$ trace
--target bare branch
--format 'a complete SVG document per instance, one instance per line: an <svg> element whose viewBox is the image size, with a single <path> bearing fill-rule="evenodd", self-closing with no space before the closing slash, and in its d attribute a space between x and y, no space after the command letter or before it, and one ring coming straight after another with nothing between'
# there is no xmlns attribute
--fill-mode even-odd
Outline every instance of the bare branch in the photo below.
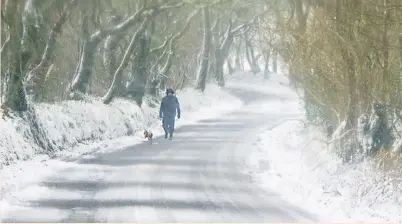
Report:
<svg viewBox="0 0 402 224"><path fill-rule="evenodd" d="M171 41L174 42L181 38L189 28L190 23L194 17L199 11L199 9L198 9L194 11L189 15L189 16L183 28L174 36L173 36Z"/></svg>
<svg viewBox="0 0 402 224"><path fill-rule="evenodd" d="M172 34L169 34L169 35L165 37L165 40L163 44L157 47L150 50L151 53L155 53L161 50L166 47L170 40L172 36Z"/></svg>

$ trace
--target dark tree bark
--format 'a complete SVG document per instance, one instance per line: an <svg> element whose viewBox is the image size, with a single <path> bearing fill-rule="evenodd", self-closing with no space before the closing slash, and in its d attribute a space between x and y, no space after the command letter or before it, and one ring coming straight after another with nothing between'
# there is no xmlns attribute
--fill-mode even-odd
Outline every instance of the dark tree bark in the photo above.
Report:
<svg viewBox="0 0 402 224"><path fill-rule="evenodd" d="M206 80L208 71L209 59L209 54L211 46L211 39L210 18L210 11L208 6L207 6L202 9L203 19L203 26L204 30L203 39L203 44L201 52L201 56L198 70L197 75L197 84L196 89L197 89L203 92L205 90L206 86Z"/></svg>
<svg viewBox="0 0 402 224"><path fill-rule="evenodd" d="M402 68L402 32L399 36L399 40L400 54L401 66Z"/></svg>
<svg viewBox="0 0 402 224"><path fill-rule="evenodd" d="M231 21L230 21L227 29L223 38L222 39L222 43L219 43L219 47L215 49L215 75L218 82L218 85L222 87L225 85L224 74L223 70L224 68L224 64L228 57L230 48L233 42L235 34L236 35L238 35L238 32L243 29L246 25L247 24L243 24L233 29L232 30L232 25Z"/></svg>
<svg viewBox="0 0 402 224"><path fill-rule="evenodd" d="M264 74L264 78L267 79L268 79L270 74L269 67L270 58L271 52L270 50L266 50L265 55L264 53L265 58L264 56L265 61Z"/></svg>
<svg viewBox="0 0 402 224"><path fill-rule="evenodd" d="M215 76L219 86L223 87L225 84L223 69L224 63L227 57L227 55L229 51L230 45L232 44L233 40L233 35L231 32L232 27L232 23L230 21L229 24L223 40L222 43L219 43L219 46L216 47L215 52Z"/></svg>
<svg viewBox="0 0 402 224"><path fill-rule="evenodd" d="M23 25L18 15L18 6L21 2L21 0L16 0L14 1L7 1L5 6L5 17L9 25L10 35L10 46L9 44L10 61L8 77L7 84L7 90L5 95L5 99L1 107L6 111L10 109L14 111L26 111L28 108L26 96L23 84L24 73L23 69L29 59L22 54L22 47L20 37L21 30Z"/></svg>
<svg viewBox="0 0 402 224"><path fill-rule="evenodd" d="M233 74L234 70L234 69L230 61L231 60L227 58L226 63L227 63L229 75Z"/></svg>
<svg viewBox="0 0 402 224"><path fill-rule="evenodd" d="M39 64L33 69L29 72L25 82L28 92L32 91L34 100L38 99L40 91L43 87L45 78L45 74L52 62L53 57L53 53L55 49L57 35L61 33L61 28L63 24L67 21L68 17L73 6L75 6L76 0L70 0L64 8L60 16L51 29L42 58Z"/></svg>
<svg viewBox="0 0 402 224"><path fill-rule="evenodd" d="M261 71L261 70L258 64L257 58L255 55L254 49L251 42L248 37L246 33L245 32L244 37L246 48L246 57L252 72L255 74Z"/></svg>
<svg viewBox="0 0 402 224"><path fill-rule="evenodd" d="M91 76L94 57L97 47L101 41L105 38L110 35L114 35L124 31L138 22L142 16L142 14L145 10L145 8L142 8L133 15L126 20L119 24L96 32L87 37L84 41L82 53L78 71L75 75L73 80L68 87L68 91L71 98L79 99L79 95L87 92L88 88L89 80Z"/></svg>
<svg viewBox="0 0 402 224"><path fill-rule="evenodd" d="M121 82L122 74L124 70L127 66L132 53L135 47L135 45L142 35L145 30L147 25L149 21L149 17L147 16L144 20L141 26L135 33L132 38L118 69L115 72L112 84L105 96L104 95L103 102L106 104L110 103L115 95L118 87ZM140 44L140 48L142 47Z"/></svg>
<svg viewBox="0 0 402 224"><path fill-rule="evenodd" d="M382 37L383 57L383 68L382 75L383 81L382 90L383 96L383 101L385 102L389 101L391 97L386 90L390 86L392 86L392 83L390 83L390 79L389 62L390 53L388 36L389 28L390 16L390 12L388 8L389 6L389 0L385 0L383 1L384 5L384 14L383 18L384 22L383 33Z"/></svg>
<svg viewBox="0 0 402 224"><path fill-rule="evenodd" d="M147 65L148 63L149 52L150 36L143 34L139 40L139 44L137 54L135 58L132 71L134 76L133 84L129 88L129 92L139 106L141 106L143 101L143 97L145 96L147 83L148 67Z"/></svg>
<svg viewBox="0 0 402 224"><path fill-rule="evenodd" d="M272 70L275 74L276 73L278 72L277 67L278 56L278 52L276 50L273 52L272 61Z"/></svg>
<svg viewBox="0 0 402 224"><path fill-rule="evenodd" d="M238 39L237 41L235 53L235 70L240 71L240 70L244 70L243 65L243 61L241 57L241 40L240 38L236 38Z"/></svg>
<svg viewBox="0 0 402 224"><path fill-rule="evenodd" d="M358 98L357 94L358 90L358 86L356 80L356 66L355 59L351 50L343 47L341 49L341 54L344 60L347 67L348 75L347 73L348 83L348 87L349 95L347 111L346 120L346 127L349 129L356 127L357 123L358 115L357 107L358 103ZM351 25L352 20L351 15L345 15L345 18L343 18L341 0L336 0L336 30L342 38L343 37L346 41L353 42L354 38ZM343 45L348 44L341 41L343 40L339 40L340 44ZM350 4L346 7L353 7L349 2L346 3ZM342 30L341 26L346 26Z"/></svg>
<svg viewBox="0 0 402 224"><path fill-rule="evenodd" d="M190 24L194 17L198 13L198 9L191 14L189 16L186 21L184 26L177 34L168 36L164 44L160 47L156 48L158 52L159 51L164 48L165 50L156 61L154 65L152 66L151 71L157 74L158 77L153 77L147 82L151 85L147 88L150 92L148 93L155 96L156 90L156 86L160 83L160 87L164 89L166 85L168 78L168 74L172 65L175 54L175 47L178 40L189 30ZM166 61L160 70L154 72L158 66L161 62L164 56L166 57Z"/></svg>
<svg viewBox="0 0 402 224"><path fill-rule="evenodd" d="M115 35L119 33L123 32L137 23L142 18L144 13L151 10L155 12L161 12L161 11L176 7L180 7L183 3L180 3L172 6L166 5L160 5L160 2L156 1L151 1L148 5L144 2L143 6L133 15L124 21L115 26L110 27L105 29L101 29L90 35L84 42L84 44L80 63L78 71L73 80L68 87L67 91L71 98L79 98L79 96L86 93L88 89L88 84L92 73L92 69L94 57L97 48L100 42L110 35Z"/></svg>
<svg viewBox="0 0 402 224"><path fill-rule="evenodd" d="M111 76L112 80L115 72L118 67L118 59L117 52L118 44L121 39L123 34L119 33L120 34L116 34L110 35L106 38L104 46L103 59L103 64L106 69L107 73ZM116 26L120 21L120 17L117 15L115 15L110 18L110 24Z"/></svg>

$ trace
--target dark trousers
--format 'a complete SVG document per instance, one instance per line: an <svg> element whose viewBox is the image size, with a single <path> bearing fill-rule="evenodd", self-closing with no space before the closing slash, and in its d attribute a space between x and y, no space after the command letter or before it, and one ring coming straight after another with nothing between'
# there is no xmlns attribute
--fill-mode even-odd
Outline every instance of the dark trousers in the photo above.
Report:
<svg viewBox="0 0 402 224"><path fill-rule="evenodd" d="M168 116L170 117L164 117L162 121L162 123L165 133L173 134L172 133L174 132L175 122L175 117Z"/></svg>

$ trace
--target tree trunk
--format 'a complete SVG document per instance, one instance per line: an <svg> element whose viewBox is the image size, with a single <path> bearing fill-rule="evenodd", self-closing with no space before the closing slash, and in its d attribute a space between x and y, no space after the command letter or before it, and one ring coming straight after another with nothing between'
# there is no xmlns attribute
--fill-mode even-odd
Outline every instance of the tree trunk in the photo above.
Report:
<svg viewBox="0 0 402 224"><path fill-rule="evenodd" d="M244 36L245 44L246 44L246 48L247 60L251 69L251 71L255 74L261 71L260 67L259 67L251 41L249 39L245 32Z"/></svg>
<svg viewBox="0 0 402 224"><path fill-rule="evenodd" d="M227 58L226 61L228 68L229 75L230 75L234 73L234 69L231 63L229 58Z"/></svg>
<svg viewBox="0 0 402 224"><path fill-rule="evenodd" d="M110 35L114 35L124 31L135 24L142 16L142 12L145 10L142 8L133 15L126 20L116 25L103 30L100 30L88 36L84 42L83 50L78 71L73 80L70 84L67 91L68 91L71 98L79 98L81 94L87 93L89 81L92 73L92 68L94 61L94 57L98 46L101 41L105 38Z"/></svg>
<svg viewBox="0 0 402 224"><path fill-rule="evenodd" d="M2 108L4 109L8 108L14 111L26 111L28 108L26 96L25 91L23 85L23 71L21 68L23 64L21 60L21 52L18 48L19 43L17 41L17 44L13 44L13 49L17 52L14 55L13 65L11 68L11 74L10 72L7 86L8 86L6 94L4 104L3 102Z"/></svg>
<svg viewBox="0 0 402 224"><path fill-rule="evenodd" d="M208 70L209 60L209 56L211 41L210 19L210 14L208 5L202 9L203 19L204 34L203 35L203 44L201 52L201 57L197 74L197 79L198 77L197 84L196 89L197 89L203 92L205 90L206 86L206 81Z"/></svg>
<svg viewBox="0 0 402 224"><path fill-rule="evenodd" d="M226 84L225 83L223 68L225 60L225 58L220 51L219 49L215 54L215 73L216 79L218 83L219 86L222 87Z"/></svg>
<svg viewBox="0 0 402 224"><path fill-rule="evenodd" d="M120 39L121 38L116 35L111 35L106 38L105 43L103 55L103 64L108 74L113 78L115 72L118 67L117 57L119 57L115 54L117 54L116 49L117 51L118 44L117 44Z"/></svg>
<svg viewBox="0 0 402 224"><path fill-rule="evenodd" d="M276 50L273 52L272 65L272 70L275 74L276 73L278 72L277 67L278 53Z"/></svg>
<svg viewBox="0 0 402 224"><path fill-rule="evenodd" d="M391 89L393 84L390 82L389 61L389 46L388 33L389 27L390 13L388 9L388 0L384 0L384 24L382 41L383 49L383 55L384 59L383 66L383 82L382 89L383 101L385 102L389 101L391 97L389 94L390 92L386 90L391 87Z"/></svg>
<svg viewBox="0 0 402 224"><path fill-rule="evenodd" d="M190 24L192 20L199 10L196 10L191 13L187 19L185 24L181 30L176 34L167 38L165 42L159 47L152 49L151 52L152 53L156 51L160 51L161 49L165 49L163 53L159 56L154 64L151 69L152 73L153 72L157 74L149 79L148 83L149 85L147 89L150 95L156 95L156 88L159 83L160 89L165 89L168 79L168 74L173 63L173 59L175 54L175 46L177 41L189 30ZM167 57L164 66L159 70L155 72L156 68L161 62L163 57Z"/></svg>
<svg viewBox="0 0 402 224"><path fill-rule="evenodd" d="M70 11L76 2L75 0L71 0L63 10L60 16L53 26L50 32L42 58L39 64L33 69L29 72L27 78L25 82L28 90L33 92L33 100L38 99L40 92L43 87L45 80L45 74L47 74L47 71L52 62L52 57L56 46L56 42L57 34L60 34L62 25L67 21Z"/></svg>
<svg viewBox="0 0 402 224"><path fill-rule="evenodd" d="M146 34L142 34L140 37L136 55L133 61L132 68L132 77L127 87L128 92L134 99L136 103L140 106L142 105L142 101L144 96L146 92L147 80L147 67L149 50L150 38Z"/></svg>
<svg viewBox="0 0 402 224"><path fill-rule="evenodd" d="M268 79L269 77L270 72L269 69L270 55L271 51L269 50L268 49L264 55L265 55L264 59L265 58L264 76L265 79Z"/></svg>
<svg viewBox="0 0 402 224"><path fill-rule="evenodd" d="M22 15L22 23L23 25L21 41L22 55L23 61L27 61L23 64L28 65L29 60L33 62L30 64L38 64L44 49L45 49L45 41L42 41L47 37L45 37L47 33L47 29L44 29L44 24L39 24L38 17L39 17L38 12L37 5L39 4L38 0L27 0L24 5L24 9ZM25 71L25 66L21 68Z"/></svg>
<svg viewBox="0 0 402 224"><path fill-rule="evenodd" d="M341 47L341 53L346 63L347 69L349 93L349 99L347 112L346 119L346 126L350 129L356 127L357 123L358 115L358 95L357 97L358 88L356 80L356 65L355 61L354 56L351 51L351 49L346 49L346 47ZM341 36L346 37L347 43L340 43L343 45L352 43L354 39L352 17L351 19L349 14L345 19L346 28L346 32L343 32L340 27L341 25L341 0L337 0L337 7L336 11L337 15L337 26L336 24L337 31Z"/></svg>
<svg viewBox="0 0 402 224"><path fill-rule="evenodd" d="M215 51L215 55L214 53L215 60L214 69L215 77L219 86L222 87L225 85L224 74L223 69L224 63L226 58L222 49L218 46L217 50L216 48Z"/></svg>
<svg viewBox="0 0 402 224"><path fill-rule="evenodd" d="M249 51L249 44L248 46L247 41L245 41L246 45L245 43L245 50L246 58L251 70L253 71L253 64Z"/></svg>
<svg viewBox="0 0 402 224"><path fill-rule="evenodd" d="M221 43L215 51L215 72L219 87L224 87L225 83L223 68L225 60L227 60L230 48L233 42L232 24L230 21L229 24L222 43Z"/></svg>
<svg viewBox="0 0 402 224"><path fill-rule="evenodd" d="M400 57L400 67L399 65L400 70L399 72L402 77L402 33L400 33L399 36L399 49L400 53L399 51Z"/></svg>
<svg viewBox="0 0 402 224"><path fill-rule="evenodd" d="M81 57L79 69L72 83L70 84L69 89L70 93L70 97L73 98L79 97L80 96L74 94L77 92L84 94L87 93L89 82L90 77L92 73L92 68L94 60L94 56L99 42L95 40L88 39L84 41L83 48L82 56Z"/></svg>
<svg viewBox="0 0 402 224"><path fill-rule="evenodd" d="M347 123L349 128L352 128L356 126L357 122L357 116L358 118L357 111L357 107L358 103L356 94L357 88L356 77L356 73L355 62L352 55L348 55L346 59L347 60L349 88L349 103L347 115Z"/></svg>
<svg viewBox="0 0 402 224"><path fill-rule="evenodd" d="M241 57L241 41L239 37L237 41L238 43L236 44L235 57L235 70L239 71L244 70L243 67L242 63L243 61Z"/></svg>
<svg viewBox="0 0 402 224"><path fill-rule="evenodd" d="M149 21L149 17L147 16L144 20L141 26L135 33L132 38L130 43L120 64L118 68L115 72L112 84L105 96L103 98L103 102L106 104L110 103L115 95L118 87L121 82L122 76L122 74L124 70L127 66L132 53L134 49L136 43L145 30L147 25Z"/></svg>
<svg viewBox="0 0 402 224"><path fill-rule="evenodd" d="M169 76L168 78L168 73L172 65L173 59L175 53L173 48L172 46L168 54L165 64L161 70L159 75L161 76L161 80L156 82L159 83L160 81L161 86L161 87L166 88L166 86ZM155 80L154 79L151 83L155 84ZM154 93L153 89L151 94L155 94Z"/></svg>
<svg viewBox="0 0 402 224"><path fill-rule="evenodd" d="M5 95L5 99L1 107L5 110L10 109L14 111L26 111L28 108L26 96L25 91L23 85L23 68L26 66L27 58L22 56L22 52L20 34L22 24L18 16L15 15L18 9L19 1L15 0L16 1L7 1L5 7L6 8L5 17L9 20L10 36L10 48L11 58L7 83L7 90Z"/></svg>
<svg viewBox="0 0 402 224"><path fill-rule="evenodd" d="M124 51L119 49L127 49L128 44L126 42L125 45L127 46L121 46L123 45L119 42L123 39L124 33L117 33L119 34L110 35L106 38L104 46L103 59L103 64L106 70L106 72L110 77L111 83L110 81L110 86L114 78L114 74L116 70L117 70L119 65L118 62L122 60L122 54L124 57ZM123 82L123 79L121 79L120 82L117 87L118 91L116 94L118 96L123 96L125 93L125 86ZM115 26L119 21L117 16L112 17L112 22Z"/></svg>

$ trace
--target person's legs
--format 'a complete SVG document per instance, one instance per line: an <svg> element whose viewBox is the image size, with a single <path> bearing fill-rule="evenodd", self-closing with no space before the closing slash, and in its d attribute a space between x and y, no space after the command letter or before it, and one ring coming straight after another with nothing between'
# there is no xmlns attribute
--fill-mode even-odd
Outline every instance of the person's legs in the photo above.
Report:
<svg viewBox="0 0 402 224"><path fill-rule="evenodd" d="M162 125L165 132L165 138L169 137L168 136L169 125L168 120L167 118L163 118L162 121Z"/></svg>
<svg viewBox="0 0 402 224"><path fill-rule="evenodd" d="M171 120L170 124L169 125L169 132L171 138L173 136L173 134L175 127L175 119L174 116Z"/></svg>
<svg viewBox="0 0 402 224"><path fill-rule="evenodd" d="M168 134L169 134L170 140L172 138L174 130L174 127L175 117L172 117L168 116L170 117L164 117L164 123L165 135L166 139Z"/></svg>

